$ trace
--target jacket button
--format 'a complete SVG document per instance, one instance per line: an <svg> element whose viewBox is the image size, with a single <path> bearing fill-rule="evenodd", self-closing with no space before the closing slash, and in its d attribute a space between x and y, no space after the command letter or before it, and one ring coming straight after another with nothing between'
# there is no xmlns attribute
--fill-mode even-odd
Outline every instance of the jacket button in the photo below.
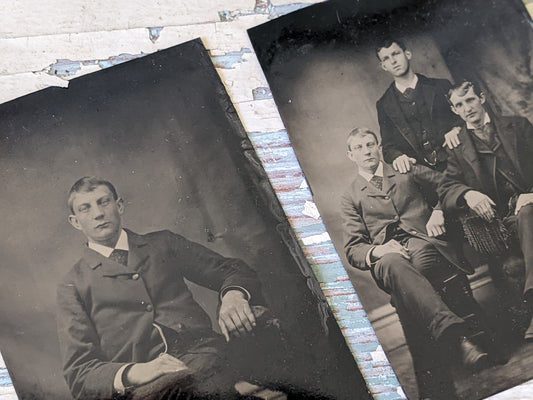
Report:
<svg viewBox="0 0 533 400"><path fill-rule="evenodd" d="M151 304L147 304L145 309L146 309L147 312L149 312L153 311L153 306Z"/></svg>
<svg viewBox="0 0 533 400"><path fill-rule="evenodd" d="M132 275L132 279L134 280L138 280L140 276L138 273L136 273Z"/></svg>

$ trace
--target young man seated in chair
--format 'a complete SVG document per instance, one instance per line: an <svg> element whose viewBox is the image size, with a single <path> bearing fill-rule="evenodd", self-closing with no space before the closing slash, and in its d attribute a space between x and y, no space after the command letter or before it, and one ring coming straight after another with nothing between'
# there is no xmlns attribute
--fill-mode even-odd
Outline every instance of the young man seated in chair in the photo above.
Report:
<svg viewBox="0 0 533 400"><path fill-rule="evenodd" d="M420 397L455 399L453 384L437 353L452 351L465 366L477 369L488 365L488 354L467 338L469 331L466 323L441 297L438 292L453 277L460 279L474 271L467 263L442 236L446 231L443 212L435 206L437 202L435 190L442 176L440 172L415 163L407 173L396 172L392 166L381 161L379 142L375 134L366 128L356 128L347 137L348 157L358 168L355 178L341 199L345 253L350 266L370 271L379 288L390 294L392 303L397 310L415 366ZM466 302L478 310L478 306L468 290L456 295L465 297Z"/></svg>
<svg viewBox="0 0 533 400"><path fill-rule="evenodd" d="M448 165L439 189L440 198L444 209L454 213L468 208L487 222L498 216L509 231L517 237L525 266L524 298L533 314L533 192L533 126L526 118L515 116L504 117L487 111L485 94L471 82L466 81L451 87L448 98L452 111L461 117L464 123L459 134L460 145L452 150L448 149ZM525 340L533 340L533 317L525 333Z"/></svg>
<svg viewBox="0 0 533 400"><path fill-rule="evenodd" d="M265 310L254 306L263 302L258 279L255 272L241 260L224 257L169 230L140 235L122 227L124 203L111 183L95 177L84 177L77 181L70 190L68 200L70 224L88 238L81 257L58 286L58 332L65 379L75 399L135 399L230 398L239 397L234 387L239 377L229 359L227 343L249 335L260 327L258 310ZM218 323L223 336L212 331L210 318L195 300L184 282L184 278L219 292Z"/></svg>

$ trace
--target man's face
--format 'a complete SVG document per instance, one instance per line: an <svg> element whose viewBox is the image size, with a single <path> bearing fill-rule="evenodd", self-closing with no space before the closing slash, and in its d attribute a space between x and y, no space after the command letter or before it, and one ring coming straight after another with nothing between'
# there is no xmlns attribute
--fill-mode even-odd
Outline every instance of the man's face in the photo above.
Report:
<svg viewBox="0 0 533 400"><path fill-rule="evenodd" d="M111 247L114 247L120 234L121 228L121 217L124 208L122 199L115 200L111 192L108 187L104 185L100 185L90 192L82 192L74 194L73 203L74 214L70 215L68 219L73 227L83 232L88 239L93 242Z"/></svg>
<svg viewBox="0 0 533 400"><path fill-rule="evenodd" d="M374 173L380 161L380 147L372 134L361 134L349 139L349 147L350 149L347 154L350 160L357 164L360 169L372 174Z"/></svg>
<svg viewBox="0 0 533 400"><path fill-rule="evenodd" d="M380 60L380 64L383 70L387 71L395 77L399 77L404 75L408 72L410 65L411 53L407 50L404 51L397 43L393 43L390 47L386 48L381 48L378 52L378 56Z"/></svg>
<svg viewBox="0 0 533 400"><path fill-rule="evenodd" d="M466 93L462 96L455 91L451 94L450 98L451 108L453 112L461 117L466 122L468 122L477 127L483 124L485 115L485 111L483 105L485 102L485 98L482 92L480 97L475 93L473 88L471 86Z"/></svg>

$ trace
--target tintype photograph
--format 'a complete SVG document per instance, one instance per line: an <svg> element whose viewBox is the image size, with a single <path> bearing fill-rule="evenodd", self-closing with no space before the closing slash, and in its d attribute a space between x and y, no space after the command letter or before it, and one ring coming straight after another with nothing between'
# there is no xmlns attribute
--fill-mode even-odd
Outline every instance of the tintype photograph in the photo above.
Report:
<svg viewBox="0 0 533 400"><path fill-rule="evenodd" d="M2 262L0 346L19 399L176 399L209 398L369 398L365 383L320 291L315 290L310 271L262 167L200 39L69 81L69 88L49 88L0 105L2 208Z"/></svg>
<svg viewBox="0 0 533 400"><path fill-rule="evenodd" d="M522 1L336 1L323 2L248 30L249 35L322 218L392 366L409 398L454 399L480 399L533 379L533 224L533 178L532 35L531 22Z"/></svg>

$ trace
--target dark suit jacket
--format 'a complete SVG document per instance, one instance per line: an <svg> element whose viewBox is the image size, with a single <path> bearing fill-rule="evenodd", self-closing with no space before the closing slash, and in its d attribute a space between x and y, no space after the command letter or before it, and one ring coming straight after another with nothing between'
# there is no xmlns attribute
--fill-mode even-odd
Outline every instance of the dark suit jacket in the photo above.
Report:
<svg viewBox="0 0 533 400"><path fill-rule="evenodd" d="M383 244L390 240L389 234L391 225L399 222L400 228L414 236L426 240L433 245L442 255L459 268L468 273L473 273L472 269L463 258L458 256L452 247L448 242L427 235L426 225L433 210L428 199L435 197L435 190L442 176L440 172L432 170L424 166L414 165L410 173L404 174L395 171L390 165L384 164L384 171L383 190L380 191L359 175L352 183L342 197L341 206L343 220L344 242L344 249L349 263L353 266L362 270L369 269L365 262L367 253L373 246Z"/></svg>
<svg viewBox="0 0 533 400"><path fill-rule="evenodd" d="M448 162L442 182L438 189L439 195L444 209L452 211L460 209L464 204L463 196L466 191L474 189L483 193L489 192L494 178L494 168L492 171L482 170L476 148L464 123L458 138L462 144L453 150L448 150ZM500 117L491 115L491 119L504 149L521 175L523 180L529 188L533 187L533 125L524 117Z"/></svg>
<svg viewBox="0 0 533 400"><path fill-rule="evenodd" d="M405 154L416 159L418 163L425 164L423 151L418 144L418 140L415 134L411 129L401 109L395 90L394 81L376 104L377 111L383 148L383 154L385 162L390 163L400 155ZM444 143L444 136L452 127L461 125L461 120L452 112L445 96L451 86L449 80L428 78L422 75L417 74L419 80L417 85L420 85L430 112L430 117L434 132L440 139L441 144Z"/></svg>
<svg viewBox="0 0 533 400"><path fill-rule="evenodd" d="M140 235L128 231L129 248L128 267L117 263L86 247L81 258L58 286L57 296L58 310L58 333L66 380L74 397L84 399L107 399L112 397L114 376L125 363L148 361L149 345L154 322L172 329L178 333L211 328L210 318L194 300L183 279L187 279L221 293L228 287L235 286L246 288L251 294L253 300L258 300L261 295L256 273L239 259L229 259L169 231L163 231Z"/></svg>

